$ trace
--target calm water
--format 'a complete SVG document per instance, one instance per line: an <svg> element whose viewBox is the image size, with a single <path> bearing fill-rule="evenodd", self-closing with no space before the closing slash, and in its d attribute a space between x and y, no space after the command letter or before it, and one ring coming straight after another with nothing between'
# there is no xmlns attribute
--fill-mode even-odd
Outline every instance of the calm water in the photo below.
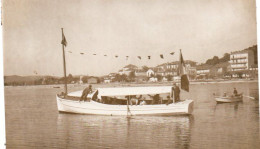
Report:
<svg viewBox="0 0 260 149"><path fill-rule="evenodd" d="M232 92L233 86L237 88L239 92L258 98L258 87L257 83L221 83L217 84L203 84L191 85L190 93L182 92L181 99L188 98L195 100L193 115L189 116L166 117L158 116L150 116L144 117L138 116L129 118L118 116L97 116L70 114L62 114L57 111L55 95L63 89L52 88L47 86L27 87L5 87L5 94L6 116L6 141L7 148L68 148L231 148L235 149L242 148L260 148L260 144L258 100L244 98L243 102L235 104L217 104L213 99L213 93L219 94L228 90ZM84 87L76 87L69 90L76 90L81 89Z"/></svg>

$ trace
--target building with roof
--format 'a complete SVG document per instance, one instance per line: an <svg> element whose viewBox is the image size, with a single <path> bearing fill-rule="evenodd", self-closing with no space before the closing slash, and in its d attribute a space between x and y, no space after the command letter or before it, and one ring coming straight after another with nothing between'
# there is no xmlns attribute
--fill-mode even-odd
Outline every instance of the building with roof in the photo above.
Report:
<svg viewBox="0 0 260 149"><path fill-rule="evenodd" d="M251 65L253 65L255 60L254 59L254 52L251 50L244 50L240 51L232 52L230 55L231 71L237 71L246 70L250 69Z"/></svg>
<svg viewBox="0 0 260 149"><path fill-rule="evenodd" d="M98 78L96 77L89 77L87 80L88 84L97 84L98 82Z"/></svg>
<svg viewBox="0 0 260 149"><path fill-rule="evenodd" d="M223 62L218 64L217 64L211 67L210 70L210 75L213 77L219 77L221 78L225 76L226 74L227 76L227 73L231 71L231 64L228 62Z"/></svg>
<svg viewBox="0 0 260 149"><path fill-rule="evenodd" d="M253 71L257 69L258 69L257 50L257 46L253 46L243 50L239 51L232 52L230 55L230 61L229 61L231 65L231 71L232 77L250 77L251 72L249 71Z"/></svg>
<svg viewBox="0 0 260 149"><path fill-rule="evenodd" d="M203 79L207 79L208 78L210 74L210 70L212 66L213 65L203 64L202 65L198 65L196 68L196 78L199 79L197 78Z"/></svg>
<svg viewBox="0 0 260 149"><path fill-rule="evenodd" d="M146 73L147 76L150 77L154 76L155 75L155 71L151 69L148 69L148 71Z"/></svg>
<svg viewBox="0 0 260 149"><path fill-rule="evenodd" d="M126 75L128 76L130 73L130 72L134 71L134 72L139 68L137 66L130 64L124 67L122 68L124 69L119 70L118 74L119 73L121 75L125 74Z"/></svg>

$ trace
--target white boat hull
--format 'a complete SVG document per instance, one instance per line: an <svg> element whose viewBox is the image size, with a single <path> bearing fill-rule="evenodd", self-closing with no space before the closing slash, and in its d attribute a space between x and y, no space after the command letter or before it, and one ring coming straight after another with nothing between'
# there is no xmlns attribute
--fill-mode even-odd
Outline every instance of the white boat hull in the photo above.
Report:
<svg viewBox="0 0 260 149"><path fill-rule="evenodd" d="M239 102L243 100L243 99L242 95L241 97L215 97L216 102L223 103L224 103Z"/></svg>
<svg viewBox="0 0 260 149"><path fill-rule="evenodd" d="M75 113L82 114L103 115L120 115L124 116L129 115L187 115L192 113L193 109L193 100L187 100L176 103L173 103L168 105L164 104L154 105L129 105L130 114L129 112L128 114L127 105L113 105L100 103L92 100L88 102L73 100L65 99L56 96L57 100L58 111L63 112Z"/></svg>

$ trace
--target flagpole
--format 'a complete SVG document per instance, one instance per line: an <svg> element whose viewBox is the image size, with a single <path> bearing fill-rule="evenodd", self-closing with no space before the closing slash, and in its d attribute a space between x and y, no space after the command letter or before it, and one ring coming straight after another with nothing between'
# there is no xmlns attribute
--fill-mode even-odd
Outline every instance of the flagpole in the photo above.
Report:
<svg viewBox="0 0 260 149"><path fill-rule="evenodd" d="M64 46L66 45L62 44L63 56L63 61L64 75L64 80L65 82L64 87L65 91L65 95L67 95L67 83L66 70L66 66L65 55ZM63 36L64 36L63 32L63 28L61 28L62 31L62 38L65 38Z"/></svg>

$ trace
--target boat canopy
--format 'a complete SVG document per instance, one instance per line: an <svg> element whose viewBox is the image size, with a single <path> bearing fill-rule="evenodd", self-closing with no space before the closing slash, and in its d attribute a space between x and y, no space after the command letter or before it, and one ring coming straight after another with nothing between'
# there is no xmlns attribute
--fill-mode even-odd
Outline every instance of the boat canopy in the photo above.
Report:
<svg viewBox="0 0 260 149"><path fill-rule="evenodd" d="M144 95L151 94L149 95L160 94L171 93L171 86L158 86L154 87L124 87L106 88L97 88L98 92L98 95L99 99L101 96L119 96L136 95ZM67 94L70 96L80 97L82 95L82 91L84 91L83 90L74 92Z"/></svg>

